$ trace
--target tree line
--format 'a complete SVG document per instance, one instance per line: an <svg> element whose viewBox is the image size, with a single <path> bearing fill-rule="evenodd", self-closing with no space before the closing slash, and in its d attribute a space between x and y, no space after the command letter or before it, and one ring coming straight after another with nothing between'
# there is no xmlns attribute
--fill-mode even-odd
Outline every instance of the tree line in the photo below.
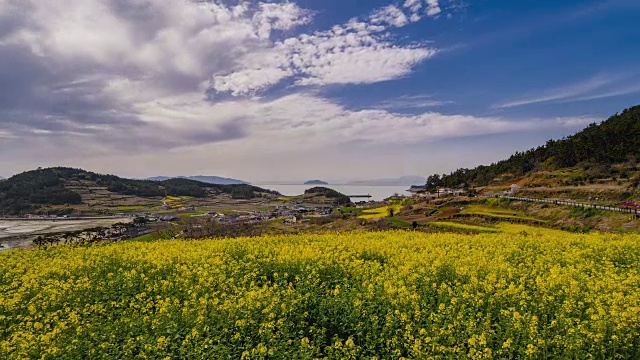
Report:
<svg viewBox="0 0 640 360"><path fill-rule="evenodd" d="M130 223L117 223L109 227L96 227L87 229L68 232L47 234L38 236L33 240L33 244L40 248L53 245L66 244L87 245L102 242L109 240L113 241L126 239L139 234L138 230L145 229L148 222L145 218L138 218Z"/></svg>
<svg viewBox="0 0 640 360"><path fill-rule="evenodd" d="M508 159L486 166L479 166L473 169L461 168L446 175L431 175L428 179L426 184L427 190L432 191L439 187L457 187L486 186L494 179L504 174L508 174L513 177L525 175L533 171L545 169L551 170L575 166L581 164L600 166L611 172L611 165L622 163L631 160L640 159L640 106L635 106L611 117L607 120L599 124L593 123L583 130L571 136L558 140L550 140L544 145L522 152L517 152Z"/></svg>
<svg viewBox="0 0 640 360"><path fill-rule="evenodd" d="M305 194L309 195L310 194L320 196L324 196L331 199L334 199L338 205L346 205L351 203L351 199L347 196L339 192L329 188L323 187L314 187L305 191Z"/></svg>

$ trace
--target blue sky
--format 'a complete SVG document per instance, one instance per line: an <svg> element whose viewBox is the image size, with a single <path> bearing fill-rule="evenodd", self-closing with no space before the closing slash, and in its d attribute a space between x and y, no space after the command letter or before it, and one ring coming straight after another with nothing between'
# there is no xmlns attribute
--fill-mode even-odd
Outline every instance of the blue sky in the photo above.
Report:
<svg viewBox="0 0 640 360"><path fill-rule="evenodd" d="M391 84L383 83L358 88L340 89L333 95L340 99L355 97L356 106L366 107L394 96L400 91L408 95L433 95L434 99L447 102L437 109L449 113L467 112L479 115L499 115L520 117L539 116L573 116L581 114L605 117L640 100L640 34L640 26L636 26L640 5L631 1L475 1L461 4L459 9L432 21L424 21L408 26L399 34L409 40L428 39L443 52L417 67L412 74ZM500 105L514 102L539 99L551 94L548 100L506 107ZM328 1L327 8L339 9L341 1ZM589 87L590 82L596 78L602 81L602 87ZM577 88L571 97L563 91L573 87ZM356 12L364 10L355 6L349 10ZM603 98L585 99L599 96Z"/></svg>
<svg viewBox="0 0 640 360"><path fill-rule="evenodd" d="M40 166L66 165L131 176L207 174L234 177L251 181L319 178L344 179L426 175L497 161L511 154L575 132L639 102L640 96L640 3L632 0L580 1L339 0L244 1L62 0L51 4L36 0L0 2L0 175L8 175Z"/></svg>

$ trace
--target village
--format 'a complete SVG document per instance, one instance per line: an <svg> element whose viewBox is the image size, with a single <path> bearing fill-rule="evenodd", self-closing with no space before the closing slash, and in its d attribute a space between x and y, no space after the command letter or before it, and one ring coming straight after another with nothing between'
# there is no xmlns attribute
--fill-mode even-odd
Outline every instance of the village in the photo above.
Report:
<svg viewBox="0 0 640 360"><path fill-rule="evenodd" d="M166 222L177 221L183 218L208 218L216 221L220 223L226 223L230 224L242 222L258 222L270 220L282 219L283 223L295 223L309 217L320 217L330 215L338 208L333 205L313 206L303 205L302 204L284 204L276 206L271 211L251 211L233 210L225 213L217 211L207 211L200 214L192 214L200 209L196 207L191 206L178 209L175 214L140 213L132 214L116 214L120 216L126 216L132 218L143 218L150 222Z"/></svg>
<svg viewBox="0 0 640 360"><path fill-rule="evenodd" d="M454 196L466 196L473 195L477 192L472 189L463 189L439 188L434 191L427 191L426 186L412 186L407 191L413 194L412 197L424 199L434 199ZM520 191L520 186L516 184L511 184L508 190L482 193L484 197L491 197L513 195Z"/></svg>
<svg viewBox="0 0 640 360"><path fill-rule="evenodd" d="M282 229L297 229L318 228L318 224L334 224L329 227L348 227L350 222L338 221L344 218L345 212L351 215L374 209L410 201L414 203L428 203L434 200L471 196L475 195L474 191L441 187L433 191L428 191L422 186L413 186L404 194L395 194L381 201L352 199L351 203L339 204L329 198L304 195L288 198L259 199L242 202L220 199L210 202L204 202L187 197L168 197L160 200L161 207L146 209L147 211L112 212L99 217L83 217L75 214L61 215L37 214L26 214L6 220L18 223L25 222L42 224L43 231L37 233L43 236L16 237L16 241L24 245L27 238L32 239L39 243L66 241L65 234L75 234L75 241L90 241L100 235L105 240L115 241L136 238L154 234L160 229L179 229L190 223L197 227L210 226L205 224L216 224L220 226L217 231L231 231L232 225L247 226L261 226L261 224ZM520 188L513 184L509 190L493 194L483 194L483 197L514 196ZM81 221L86 222L86 234L80 234L76 228L71 226ZM113 229L109 225L116 222L121 226ZM9 239L3 239L12 247ZM104 227L104 221L109 221L108 225ZM63 226L64 222L70 225Z"/></svg>

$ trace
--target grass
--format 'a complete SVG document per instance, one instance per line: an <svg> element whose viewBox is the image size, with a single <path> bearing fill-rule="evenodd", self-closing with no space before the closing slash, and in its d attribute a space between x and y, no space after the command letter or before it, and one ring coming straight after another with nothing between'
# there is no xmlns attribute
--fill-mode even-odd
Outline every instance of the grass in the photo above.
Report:
<svg viewBox="0 0 640 360"><path fill-rule="evenodd" d="M123 212L138 211L136 210L146 209L146 207L145 206L137 205L133 205L131 206L118 206L117 209L118 211Z"/></svg>
<svg viewBox="0 0 640 360"><path fill-rule="evenodd" d="M344 207L337 210L342 214L347 213L358 212L361 210L356 207Z"/></svg>
<svg viewBox="0 0 640 360"><path fill-rule="evenodd" d="M429 226L437 228L450 230L461 231L476 233L496 233L501 231L497 229L489 227L485 227L476 225L472 225L454 222L440 221L428 223Z"/></svg>
<svg viewBox="0 0 640 360"><path fill-rule="evenodd" d="M640 231L631 229L621 228L615 227L617 228L612 228L611 230L617 233L626 234L640 234Z"/></svg>
<svg viewBox="0 0 640 360"><path fill-rule="evenodd" d="M200 211L192 211L190 212L180 212L176 214L178 216L182 218L188 218L193 216L202 215L206 214L206 212Z"/></svg>
<svg viewBox="0 0 640 360"><path fill-rule="evenodd" d="M538 226L534 226L523 224L518 224L503 222L496 225L495 227L500 230L500 232L507 234L516 235L531 235L536 236L545 237L551 236L561 238L569 235L566 230L547 228ZM599 236L603 234L597 232L593 232L594 236L597 235Z"/></svg>
<svg viewBox="0 0 640 360"><path fill-rule="evenodd" d="M150 234L142 235L138 237L132 239L129 241L135 241L148 242L152 241L159 240L159 239L155 234L151 233Z"/></svg>
<svg viewBox="0 0 640 360"><path fill-rule="evenodd" d="M430 210L426 209L428 210L425 210L425 215L428 217L433 215L437 213L438 211L438 209L434 209Z"/></svg>
<svg viewBox="0 0 640 360"><path fill-rule="evenodd" d="M390 223L403 228L410 228L413 226L409 222L398 219L394 217L389 217L391 218L388 218L389 223Z"/></svg>
<svg viewBox="0 0 640 360"><path fill-rule="evenodd" d="M471 215L484 216L498 219L513 220L520 220L540 222L544 222L545 221L537 218L524 215L522 212L517 211L503 208L490 206L473 204L466 207L459 213L462 215Z"/></svg>
<svg viewBox="0 0 640 360"><path fill-rule="evenodd" d="M390 215L389 210L393 209L394 214L398 214L403 208L403 205L392 205L388 206L385 206L372 209L368 209L362 210L362 215L359 216L359 218L364 219L376 219L388 217Z"/></svg>
<svg viewBox="0 0 640 360"><path fill-rule="evenodd" d="M428 226L444 229L451 230L454 232L466 232L476 234L499 234L522 235L549 236L553 236L557 237L566 236L568 232L575 232L566 230L548 228L523 224L517 224L506 222L501 222L491 226L485 226L448 221L427 222Z"/></svg>

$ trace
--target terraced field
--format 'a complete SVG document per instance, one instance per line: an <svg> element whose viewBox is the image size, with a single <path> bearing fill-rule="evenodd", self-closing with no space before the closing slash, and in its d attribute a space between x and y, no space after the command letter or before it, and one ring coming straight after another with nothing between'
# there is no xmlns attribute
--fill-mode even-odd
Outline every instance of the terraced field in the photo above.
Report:
<svg viewBox="0 0 640 360"><path fill-rule="evenodd" d="M529 216L528 216L521 212L509 209L484 205L473 204L465 207L459 214L462 215L471 215L492 218L500 220L519 220L524 221L539 222L541 223L546 222L544 220Z"/></svg>
<svg viewBox="0 0 640 360"><path fill-rule="evenodd" d="M474 233L493 233L501 231L493 227L480 226L455 222L443 221L437 221L428 223L429 226L433 228L447 230L460 231Z"/></svg>
<svg viewBox="0 0 640 360"><path fill-rule="evenodd" d="M364 219L376 219L388 217L390 214L390 210L393 210L394 214L399 214L403 207L402 205L390 205L388 206L384 206L372 209L366 209L362 211L362 215L359 216L359 218Z"/></svg>

